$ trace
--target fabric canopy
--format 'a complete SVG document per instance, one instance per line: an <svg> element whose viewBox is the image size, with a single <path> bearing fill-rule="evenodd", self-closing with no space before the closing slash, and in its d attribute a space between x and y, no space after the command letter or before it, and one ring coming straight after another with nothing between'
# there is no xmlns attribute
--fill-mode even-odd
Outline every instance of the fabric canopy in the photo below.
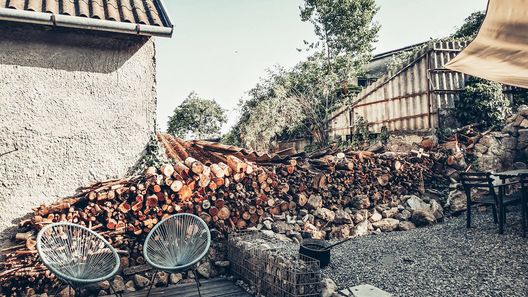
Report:
<svg viewBox="0 0 528 297"><path fill-rule="evenodd" d="M474 40L455 58L444 66L449 69L460 72L513 86L528 88L528 0L489 0L487 14L478 34Z"/></svg>

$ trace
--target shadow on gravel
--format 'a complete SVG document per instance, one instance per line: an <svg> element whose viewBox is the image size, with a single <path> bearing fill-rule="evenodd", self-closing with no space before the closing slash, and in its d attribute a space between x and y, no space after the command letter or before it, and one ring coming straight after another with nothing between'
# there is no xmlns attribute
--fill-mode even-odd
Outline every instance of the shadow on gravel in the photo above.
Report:
<svg viewBox="0 0 528 297"><path fill-rule="evenodd" d="M448 219L442 224L410 231L386 233L358 238L333 249L331 265L324 270L325 276L334 279L340 288L346 288L361 284L370 284L391 293L396 297L460 296L475 297L497 296L524 297L528 296L528 238L521 237L520 213L515 210L507 214L507 224L503 235L498 235L498 229L489 212L476 214L472 229L465 228L465 215Z"/></svg>

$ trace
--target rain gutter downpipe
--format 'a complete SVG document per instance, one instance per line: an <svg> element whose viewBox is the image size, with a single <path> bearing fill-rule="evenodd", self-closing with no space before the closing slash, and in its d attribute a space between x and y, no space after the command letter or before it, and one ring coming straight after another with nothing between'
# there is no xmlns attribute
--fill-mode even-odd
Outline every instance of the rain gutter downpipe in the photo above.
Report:
<svg viewBox="0 0 528 297"><path fill-rule="evenodd" d="M169 22L170 27L155 26L149 25L129 23L114 21L89 18L49 13L29 11L6 8L0 8L0 20L18 22L46 25L57 27L62 27L83 29L104 31L129 34L166 37L172 37L173 27Z"/></svg>

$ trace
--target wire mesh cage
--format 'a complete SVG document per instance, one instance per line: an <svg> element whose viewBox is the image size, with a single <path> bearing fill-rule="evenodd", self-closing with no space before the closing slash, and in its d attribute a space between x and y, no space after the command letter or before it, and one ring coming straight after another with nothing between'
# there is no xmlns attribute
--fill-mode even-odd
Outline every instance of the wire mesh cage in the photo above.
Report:
<svg viewBox="0 0 528 297"><path fill-rule="evenodd" d="M297 246L293 244L265 234L261 232L246 231L230 235L228 242L228 256L231 263L231 269L234 276L248 283L254 292L258 295L264 296L299 297L320 296L321 288L321 274L319 261L299 254Z"/></svg>

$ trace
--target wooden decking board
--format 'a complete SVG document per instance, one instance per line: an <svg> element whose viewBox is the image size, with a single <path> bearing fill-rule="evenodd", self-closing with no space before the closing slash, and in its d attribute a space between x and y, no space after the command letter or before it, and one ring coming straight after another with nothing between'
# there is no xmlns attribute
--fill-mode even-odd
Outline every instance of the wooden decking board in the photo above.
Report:
<svg viewBox="0 0 528 297"><path fill-rule="evenodd" d="M200 293L202 297L251 297L251 295L247 293L241 288L237 286L232 282L226 279L220 279L207 280L201 281ZM153 288L150 294L153 297L171 297L175 296L182 297L198 297L197 285L193 282L191 283L177 285L173 285L163 288ZM122 296L131 297L146 297L147 289L146 289L134 292L126 293Z"/></svg>

